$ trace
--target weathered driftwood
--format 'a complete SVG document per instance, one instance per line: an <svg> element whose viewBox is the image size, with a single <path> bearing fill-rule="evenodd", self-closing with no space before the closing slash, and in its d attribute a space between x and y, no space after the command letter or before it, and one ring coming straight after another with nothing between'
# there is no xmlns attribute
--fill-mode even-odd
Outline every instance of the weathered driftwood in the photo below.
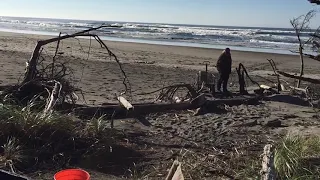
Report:
<svg viewBox="0 0 320 180"><path fill-rule="evenodd" d="M206 106L206 108L211 109L216 107L220 105L227 105L232 106L244 104L254 104L258 103L262 96L254 95L246 95L235 97L228 99L216 99L202 95L199 102L192 103L188 101L179 103L146 103L132 104L134 111L128 111L124 108L118 104L113 104L103 105L98 107L80 106L76 107L72 106L74 113L80 116L89 117L103 115L107 114L106 118L112 118L116 119L121 118L132 118L141 116L152 113L159 112L166 112L168 111L179 110L196 109L202 106Z"/></svg>
<svg viewBox="0 0 320 180"><path fill-rule="evenodd" d="M20 175L14 174L10 172L2 170L0 170L0 179L3 180L29 180L29 178L25 177Z"/></svg>
<svg viewBox="0 0 320 180"><path fill-rule="evenodd" d="M315 55L303 53L303 55L307 57L316 61L320 61L320 55L316 55L315 57Z"/></svg>
<svg viewBox="0 0 320 180"><path fill-rule="evenodd" d="M301 92L305 94L307 94L307 89L299 88L291 86L289 86L291 89Z"/></svg>
<svg viewBox="0 0 320 180"><path fill-rule="evenodd" d="M36 74L36 69L42 46L46 45L50 43L57 42L57 41L59 42L62 40L79 36L90 36L94 37L95 35L86 34L89 33L91 31L97 30L107 26L98 26L100 27L92 28L69 35L62 35L64 36L59 35L59 37L53 38L46 40L44 40L38 41L35 47L31 57L29 61L27 62L26 67L26 71L23 83L26 83L30 81L35 78Z"/></svg>
<svg viewBox="0 0 320 180"><path fill-rule="evenodd" d="M247 92L245 89L245 82L244 75L244 71L241 71L241 67L239 64L239 68L236 68L237 74L238 74L239 90L241 94L246 94Z"/></svg>
<svg viewBox="0 0 320 180"><path fill-rule="evenodd" d="M267 90L273 89L272 88L272 87L265 85L261 84L263 85L260 85L260 88Z"/></svg>
<svg viewBox="0 0 320 180"><path fill-rule="evenodd" d="M245 67L242 63L239 63L239 67L236 69L238 74L239 79L240 93L243 94L248 94L246 90L245 89L246 84L245 83L244 75L246 75L249 80L254 84L258 86L260 86L259 83L258 83L251 78L248 73Z"/></svg>
<svg viewBox="0 0 320 180"><path fill-rule="evenodd" d="M55 106L60 94L62 87L60 83L59 82L55 82L55 85L50 96L50 98L46 107L44 111L44 115L48 115L47 114L52 112L54 107Z"/></svg>
<svg viewBox="0 0 320 180"><path fill-rule="evenodd" d="M124 76L123 83L125 87L125 93L129 90L130 92L130 83L128 82L126 74L123 69L121 64L115 54L111 51L109 49L106 45L100 38L99 36L94 34L90 34L91 31L97 30L106 27L113 27L109 25L103 25L98 27L92 28L82 31L69 35L62 35L61 37L61 34L57 37L45 40L38 41L30 59L26 64L26 69L24 78L22 83L21 84L22 86L27 83L33 80L37 77L38 73L37 69L38 61L38 60L40 56L42 47L50 43L57 42L58 40L58 46L57 44L56 53L58 50L59 46L59 42L62 40L70 38L79 37L92 37L100 44L102 48L106 49L110 57L114 58L115 60L118 64L122 73ZM53 58L53 66L55 60ZM56 80L58 79L53 79ZM129 84L129 89L128 87Z"/></svg>
<svg viewBox="0 0 320 180"><path fill-rule="evenodd" d="M274 88L267 85L262 85L264 84L260 85L261 90L262 89L267 90L273 93L277 93L279 92L274 89Z"/></svg>
<svg viewBox="0 0 320 180"><path fill-rule="evenodd" d="M169 172L165 180L184 180L184 177L182 173L181 167L181 163L179 161L175 160L169 171Z"/></svg>
<svg viewBox="0 0 320 180"><path fill-rule="evenodd" d="M304 81L316 84L320 84L320 79L316 79L304 77L302 75L302 77L294 75L281 71L277 71L280 75L290 78L298 79Z"/></svg>
<svg viewBox="0 0 320 180"><path fill-rule="evenodd" d="M262 167L261 172L262 178L260 179L265 180L276 180L276 172L274 166L274 155L273 146L269 144L267 144L264 148L263 156L262 161Z"/></svg>
<svg viewBox="0 0 320 180"><path fill-rule="evenodd" d="M117 99L123 107L127 109L128 111L133 110L134 107L133 107L131 103L127 101L124 97L120 96L118 97L117 98Z"/></svg>
<svg viewBox="0 0 320 180"><path fill-rule="evenodd" d="M280 82L280 78L278 73L277 72L277 68L275 63L273 59L267 59L271 66L273 70L275 75L277 76L277 86L278 92L282 91L283 90Z"/></svg>

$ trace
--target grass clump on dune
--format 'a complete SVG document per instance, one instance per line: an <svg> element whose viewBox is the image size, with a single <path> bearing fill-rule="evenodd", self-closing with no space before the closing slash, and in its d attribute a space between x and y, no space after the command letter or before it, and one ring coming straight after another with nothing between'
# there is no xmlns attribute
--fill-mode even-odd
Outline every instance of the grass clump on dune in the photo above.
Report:
<svg viewBox="0 0 320 180"><path fill-rule="evenodd" d="M320 138L317 136L304 137L300 136L286 136L278 145L275 150L274 163L279 179L288 179L292 180L305 179L303 180L310 179L318 179L320 176Z"/></svg>
<svg viewBox="0 0 320 180"><path fill-rule="evenodd" d="M30 104L23 108L13 105L0 104L0 167L12 171L17 171L30 172L44 168L51 169L49 168L59 169L74 163L90 151L101 143L108 145L114 144L111 137L111 131L105 122L102 117L98 119L93 119L88 121L80 120L70 115L63 115L54 113L44 116L42 112L37 112L34 104Z"/></svg>

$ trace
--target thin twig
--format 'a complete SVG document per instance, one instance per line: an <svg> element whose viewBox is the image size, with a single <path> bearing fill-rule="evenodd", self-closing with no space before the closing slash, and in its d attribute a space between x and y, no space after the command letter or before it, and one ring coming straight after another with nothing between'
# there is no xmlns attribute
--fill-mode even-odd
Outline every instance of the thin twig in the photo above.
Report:
<svg viewBox="0 0 320 180"><path fill-rule="evenodd" d="M56 50L55 51L55 55L53 56L52 67L51 76L53 79L54 75L54 70L56 57L59 50L60 40L60 38L57 42ZM61 31L59 34L59 39L61 36Z"/></svg>

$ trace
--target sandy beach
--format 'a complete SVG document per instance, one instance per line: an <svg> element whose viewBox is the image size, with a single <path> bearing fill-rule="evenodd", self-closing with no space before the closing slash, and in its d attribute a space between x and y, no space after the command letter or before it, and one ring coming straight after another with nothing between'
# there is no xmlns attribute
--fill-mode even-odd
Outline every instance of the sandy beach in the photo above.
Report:
<svg viewBox="0 0 320 180"><path fill-rule="evenodd" d="M214 67L221 50L189 47L184 47L131 43L105 41L107 45L115 54L121 62L130 82L134 102L146 101L150 101L155 98L152 96L137 96L137 94L149 92L158 88L169 85L180 83L195 83L196 73L200 70L205 70L204 62L210 62L209 71L215 73L216 71ZM114 102L115 93L118 94L124 90L123 82L123 77L118 66L115 61L109 58L107 52L98 45L94 40L84 39L69 39L61 42L59 51L64 53L57 58L60 61L67 62L73 71L73 78L77 82L75 86L83 90L87 104L100 104L106 102ZM25 62L29 59L37 41L49 38L49 36L37 35L19 34L4 32L0 32L0 52L1 62L0 82L4 84L9 83L16 83L24 72ZM265 53L237 51L232 51L233 65L233 72L239 63L243 63L250 72L261 70L271 71L271 67L266 59L274 59L279 69L291 72L299 72L300 62L299 56L295 55L289 55ZM42 51L47 63L50 62L55 51L56 44L50 44ZM305 73L314 73L320 66L317 62L307 59L306 64ZM231 78L230 82L237 83L236 78Z"/></svg>

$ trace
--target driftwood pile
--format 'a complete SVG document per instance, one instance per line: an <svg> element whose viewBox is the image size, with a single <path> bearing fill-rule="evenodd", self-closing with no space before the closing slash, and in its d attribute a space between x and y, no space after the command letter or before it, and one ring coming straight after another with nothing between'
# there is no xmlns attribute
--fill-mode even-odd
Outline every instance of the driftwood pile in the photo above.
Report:
<svg viewBox="0 0 320 180"><path fill-rule="evenodd" d="M69 35L68 34L64 35L59 34L59 36L54 38L38 41L31 56L30 60L26 62L26 68L23 81L17 85L1 86L1 97L5 100L9 100L21 105L25 105L31 102L37 102L37 104L42 104L42 108L44 105L44 114L50 113L57 104L63 104L65 103L75 105L78 99L77 92L81 92L81 90L74 87L71 82L67 77L71 71L66 64L57 62L56 58L59 53L59 47L61 41L69 38L86 37L94 38L108 53L109 57L114 59L118 64L123 74L124 78L123 83L125 87L125 92L121 93L124 94L129 90L130 86L125 73L122 69L122 67L117 57L98 36L91 32L110 26L103 25L98 27L89 29ZM43 47L51 43L57 43L56 50L51 63L44 64L45 59L42 55Z"/></svg>
<svg viewBox="0 0 320 180"><path fill-rule="evenodd" d="M34 49L30 59L26 63L26 67L23 79L19 84L0 87L1 92L0 97L5 101L13 102L24 106L31 102L38 105L37 107L43 108L43 115L45 116L51 113L55 109L60 109L66 112L72 112L79 116L91 117L100 115L110 119L130 117L139 117L148 113L172 110L179 110L203 108L210 109L211 106L216 106L221 104L234 105L250 102L258 100L258 96L253 96L230 98L218 98L212 93L214 89L212 86L215 82L208 83L207 72L203 73L206 77L205 82L201 81L199 87L189 84L181 84L169 86L146 94L159 93L159 95L154 103L133 104L126 99L122 94L131 93L130 84L120 62L117 57L98 36L93 33L96 30L110 26L103 25L98 27L85 30L68 35L68 34L63 35L60 33L58 37L38 41ZM108 53L109 57L113 59L117 62L124 77L123 82L125 89L120 96L116 97L120 104L110 104L97 107L77 104L78 94L81 90L74 87L72 81L66 77L72 72L68 65L57 61L59 54L59 49L61 41L70 38L75 38L78 37L87 37L94 38ZM50 64L42 55L44 47L51 43L56 43L55 53ZM242 81L239 82L242 89L241 94L248 94L244 89L245 86L244 75L249 75L241 63L238 72ZM183 97L176 93L186 93Z"/></svg>

